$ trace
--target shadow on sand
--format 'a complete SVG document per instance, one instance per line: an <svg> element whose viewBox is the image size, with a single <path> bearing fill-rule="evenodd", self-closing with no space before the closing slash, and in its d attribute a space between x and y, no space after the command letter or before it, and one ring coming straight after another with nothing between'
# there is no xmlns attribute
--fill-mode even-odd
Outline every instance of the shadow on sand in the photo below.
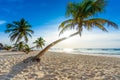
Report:
<svg viewBox="0 0 120 80"><path fill-rule="evenodd" d="M32 62L33 57L27 57L29 58L25 59L22 61L18 63L13 66L12 67L9 73L5 75L1 75L1 76L0 80L4 80L2 79L7 80L12 80L12 78L13 78L18 74L20 73L29 66L36 65L40 65L40 61L39 63L37 62Z"/></svg>

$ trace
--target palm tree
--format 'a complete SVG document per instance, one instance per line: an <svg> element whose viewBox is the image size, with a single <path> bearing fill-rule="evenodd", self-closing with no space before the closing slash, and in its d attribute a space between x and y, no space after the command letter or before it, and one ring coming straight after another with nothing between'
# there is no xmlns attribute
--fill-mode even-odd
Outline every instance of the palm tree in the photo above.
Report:
<svg viewBox="0 0 120 80"><path fill-rule="evenodd" d="M39 38L36 40L34 40L36 41L32 43L36 44L35 47L38 48L43 48L44 45L45 47L45 40L41 37Z"/></svg>
<svg viewBox="0 0 120 80"><path fill-rule="evenodd" d="M30 47L28 46L30 45L25 44L24 47L23 51L27 54L32 51Z"/></svg>
<svg viewBox="0 0 120 80"><path fill-rule="evenodd" d="M31 30L31 25L24 19L23 18L19 21L13 21L13 23L11 24L7 24L7 29L5 31L6 33L10 33L10 35L9 36L11 41L15 41L15 43L16 45L18 41L19 42L22 41L20 40L24 38L25 42L28 42L28 36L33 37L30 35L34 32Z"/></svg>
<svg viewBox="0 0 120 80"><path fill-rule="evenodd" d="M20 42L17 44L15 44L14 48L18 50L18 51L22 51L26 53L27 54L31 51L31 47L30 49L29 45L25 44L22 40L22 42Z"/></svg>
<svg viewBox="0 0 120 80"><path fill-rule="evenodd" d="M76 29L76 32L67 37L62 38L58 40L57 40L50 44L41 51L38 53L39 54L35 56L33 60L40 61L40 57L50 48L56 44L62 41L74 36L82 33L83 29L84 28L88 30L90 30L96 27L102 30L102 31L106 31L107 33L107 29L103 26L109 25L107 26L111 26L115 28L118 28L118 25L115 23L111 21L101 18L95 18L94 15L98 14L104 11L104 9L106 5L106 4L105 0L83 0L82 2L78 3L69 3L67 7L66 15L72 19L69 19L65 21L60 24L59 29L61 29L60 34L61 34L70 29Z"/></svg>
<svg viewBox="0 0 120 80"><path fill-rule="evenodd" d="M15 45L15 48L19 51L23 51L25 43L23 41L18 43Z"/></svg>

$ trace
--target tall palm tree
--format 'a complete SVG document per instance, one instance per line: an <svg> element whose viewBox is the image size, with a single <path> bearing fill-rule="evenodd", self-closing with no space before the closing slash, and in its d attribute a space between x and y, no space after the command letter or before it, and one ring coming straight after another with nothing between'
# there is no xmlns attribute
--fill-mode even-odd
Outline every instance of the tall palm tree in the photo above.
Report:
<svg viewBox="0 0 120 80"><path fill-rule="evenodd" d="M118 28L118 25L115 23L111 21L101 18L95 18L94 15L98 14L104 11L104 9L106 5L106 4L105 0L82 0L82 2L78 3L69 3L67 7L66 15L72 19L69 19L65 21L60 24L59 29L61 29L60 34L61 34L70 29L76 29L76 32L67 37L62 38L58 40L57 40L50 44L37 54L33 60L35 60L40 61L40 57L50 48L56 44L62 41L78 34L80 34L80 36L83 30L83 28L88 29L86 30L90 30L96 27L102 30L102 31L106 31L107 33L107 29L103 26L111 26L115 28Z"/></svg>
<svg viewBox="0 0 120 80"><path fill-rule="evenodd" d="M13 23L9 24L7 24L7 29L5 31L6 33L10 33L10 35L9 36L11 41L15 41L15 43L16 45L18 41L19 43L24 37L25 42L28 42L28 36L33 37L30 35L34 32L31 30L31 25L24 19L23 18L19 21L13 21Z"/></svg>
<svg viewBox="0 0 120 80"><path fill-rule="evenodd" d="M36 41L32 43L36 44L35 47L38 48L43 48L44 45L45 47L45 40L41 37L39 38L36 40L34 40Z"/></svg>

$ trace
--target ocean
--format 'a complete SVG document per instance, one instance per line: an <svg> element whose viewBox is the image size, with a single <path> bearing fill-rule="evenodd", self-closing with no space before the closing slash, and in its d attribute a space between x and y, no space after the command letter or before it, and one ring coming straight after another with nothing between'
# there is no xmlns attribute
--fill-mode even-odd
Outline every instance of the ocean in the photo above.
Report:
<svg viewBox="0 0 120 80"><path fill-rule="evenodd" d="M56 52L62 52L72 54L77 54L90 55L95 55L106 56L110 56L119 57L120 59L120 48L53 48L49 49L49 51ZM1 49L0 52L2 52Z"/></svg>
<svg viewBox="0 0 120 80"><path fill-rule="evenodd" d="M70 48L63 48L65 49L59 48L54 48L50 49L50 51L59 52L63 52L75 54L87 53L88 54L96 54L109 55L120 55L120 48L72 48L74 49Z"/></svg>

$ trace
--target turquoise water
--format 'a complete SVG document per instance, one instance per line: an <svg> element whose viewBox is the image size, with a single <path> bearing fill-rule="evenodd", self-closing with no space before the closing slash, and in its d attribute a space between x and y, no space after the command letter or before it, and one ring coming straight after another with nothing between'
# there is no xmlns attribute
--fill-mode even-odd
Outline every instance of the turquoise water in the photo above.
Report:
<svg viewBox="0 0 120 80"><path fill-rule="evenodd" d="M74 53L79 53L77 54L82 53L95 54L105 54L108 55L106 54L111 55L120 55L120 48L73 48L75 49L67 48L64 49L60 48L54 48L50 49L50 51L61 52Z"/></svg>

